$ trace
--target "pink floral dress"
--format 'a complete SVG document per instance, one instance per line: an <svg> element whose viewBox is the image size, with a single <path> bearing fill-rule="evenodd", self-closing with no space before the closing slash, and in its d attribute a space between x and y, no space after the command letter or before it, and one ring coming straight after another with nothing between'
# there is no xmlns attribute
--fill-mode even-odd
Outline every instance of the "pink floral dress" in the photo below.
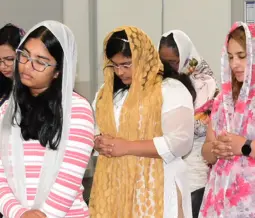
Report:
<svg viewBox="0 0 255 218"><path fill-rule="evenodd" d="M202 218L255 218L255 159L251 157L237 156L232 160L218 160L212 167L207 185L205 190L204 197L201 207L199 217ZM254 24L248 25L237 21L232 28L231 32L239 26L243 26L246 36L246 42L247 64L245 72L245 77L239 97L235 105L234 105L232 97L231 72L229 65L227 53L227 46L228 36L223 50L221 75L222 79L222 91L215 101L211 117L213 130L215 131L216 136L226 130L226 131L246 137L248 139L255 140L255 64L254 66L255 43L254 39L255 33L255 28Z"/></svg>

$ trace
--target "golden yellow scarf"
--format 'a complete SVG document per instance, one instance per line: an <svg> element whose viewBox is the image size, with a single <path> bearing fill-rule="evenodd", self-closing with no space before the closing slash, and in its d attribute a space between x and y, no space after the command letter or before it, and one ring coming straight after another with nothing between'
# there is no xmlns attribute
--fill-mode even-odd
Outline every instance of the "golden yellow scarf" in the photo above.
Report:
<svg viewBox="0 0 255 218"><path fill-rule="evenodd" d="M162 65L159 58L158 52L149 38L144 32L137 28L133 27L122 27L116 29L105 38L104 45L104 50L111 35L115 32L125 30L129 41L132 54L132 63L135 69L132 78L132 84L121 111L119 131L116 130L113 101L113 83L114 73L112 68L104 68L104 74L105 82L103 87L99 92L96 105L96 119L99 129L102 134L108 134L114 137L120 137L129 140L144 140L153 139L153 137L162 136L161 121L162 95L161 90L162 78L159 73ZM164 176L163 167L163 163L161 159L149 158L132 156L128 156L109 158L99 155L91 193L90 206L91 218L125 218L154 217L159 218L163 217L163 180ZM105 54L104 66L108 65L111 61L107 59Z"/></svg>

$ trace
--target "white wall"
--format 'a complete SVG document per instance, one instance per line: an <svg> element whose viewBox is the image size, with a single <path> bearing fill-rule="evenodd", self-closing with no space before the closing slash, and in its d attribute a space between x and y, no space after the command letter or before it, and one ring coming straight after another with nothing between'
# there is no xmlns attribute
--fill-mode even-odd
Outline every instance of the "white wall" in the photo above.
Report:
<svg viewBox="0 0 255 218"><path fill-rule="evenodd" d="M92 76L93 63L91 60L91 49L90 42L91 38L90 29L90 0L77 0L73 1L67 0L63 0L63 21L74 33L78 49L78 56L77 75L76 79L75 90L80 94L86 97L91 101L94 95L94 91L91 91L93 84L93 74Z"/></svg>
<svg viewBox="0 0 255 218"><path fill-rule="evenodd" d="M171 1L165 0L164 15L164 32L168 31L172 29L178 29L182 30L188 34L194 43L197 49L204 58L210 65L214 72L219 82L220 80L220 60L222 47L224 43L226 35L229 30L231 26L231 0L190 0L192 1L184 0L173 0Z"/></svg>
<svg viewBox="0 0 255 218"><path fill-rule="evenodd" d="M144 30L151 38L154 42L156 44L160 38L161 32L161 14L162 6L161 1L157 0L97 0L97 29L98 61L98 65L102 66L103 48L103 41L106 35L110 32L115 28L119 26L126 25L131 25L136 26ZM99 86L103 81L103 77L102 68L100 67L98 69L98 80Z"/></svg>
<svg viewBox="0 0 255 218"><path fill-rule="evenodd" d="M46 20L56 20L62 22L63 18L63 13L62 0L46 0L42 1L38 0L0 0L0 27L10 22L14 24L18 25L26 30L30 29L31 27L40 22Z"/></svg>

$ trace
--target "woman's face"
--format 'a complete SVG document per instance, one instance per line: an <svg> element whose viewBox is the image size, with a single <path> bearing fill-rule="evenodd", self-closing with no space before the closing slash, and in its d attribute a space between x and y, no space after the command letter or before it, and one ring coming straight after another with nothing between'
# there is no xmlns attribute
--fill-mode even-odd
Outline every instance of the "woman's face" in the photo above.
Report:
<svg viewBox="0 0 255 218"><path fill-rule="evenodd" d="M164 44L160 49L159 52L160 57L161 61L166 63L171 64L169 65L177 71L179 70L179 64L180 60L178 56L176 54L175 50L173 48L165 46Z"/></svg>
<svg viewBox="0 0 255 218"><path fill-rule="evenodd" d="M228 51L229 64L233 74L238 82L242 82L244 81L244 77L246 66L247 59L246 58L246 51L242 47L236 40L232 39L230 39L228 45L227 51Z"/></svg>
<svg viewBox="0 0 255 218"><path fill-rule="evenodd" d="M51 55L46 47L40 39L36 39L32 38L27 41L22 50L17 53L19 62L19 72L22 84L28 87L33 95L35 96L39 94L48 89L54 79L58 77L59 72L55 70L57 64L55 58Z"/></svg>
<svg viewBox="0 0 255 218"><path fill-rule="evenodd" d="M16 56L15 52L12 48L11 46L4 44L6 45L0 45L0 73L2 73L5 77L12 78L13 76L14 64L15 56Z"/></svg>
<svg viewBox="0 0 255 218"><path fill-rule="evenodd" d="M133 67L132 62L132 58L130 57L124 57L122 53L118 53L111 59L112 65L112 66L114 69L115 74L120 78L125 85L130 85L132 82L132 76L134 68Z"/></svg>

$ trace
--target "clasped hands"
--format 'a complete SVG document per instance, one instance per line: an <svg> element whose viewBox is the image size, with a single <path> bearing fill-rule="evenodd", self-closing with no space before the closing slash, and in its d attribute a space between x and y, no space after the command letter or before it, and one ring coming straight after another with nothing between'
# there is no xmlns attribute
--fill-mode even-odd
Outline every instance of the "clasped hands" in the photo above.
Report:
<svg viewBox="0 0 255 218"><path fill-rule="evenodd" d="M234 156L242 155L242 154L241 150L243 145L244 145L246 140L245 137L230 133L226 132L223 132L222 134L217 137L215 141L212 142L213 144L211 152L214 154L217 159L225 159L229 160L233 159Z"/></svg>
<svg viewBox="0 0 255 218"><path fill-rule="evenodd" d="M109 158L112 157L118 157L126 155L128 155L128 141L120 138L116 138L109 135L98 135L96 136L94 141L95 143L94 149L99 152L100 155L103 155Z"/></svg>
<svg viewBox="0 0 255 218"><path fill-rule="evenodd" d="M44 214L46 213L44 213L39 210L34 209L32 210L27 211L20 217L23 218L46 218L48 217Z"/></svg>

